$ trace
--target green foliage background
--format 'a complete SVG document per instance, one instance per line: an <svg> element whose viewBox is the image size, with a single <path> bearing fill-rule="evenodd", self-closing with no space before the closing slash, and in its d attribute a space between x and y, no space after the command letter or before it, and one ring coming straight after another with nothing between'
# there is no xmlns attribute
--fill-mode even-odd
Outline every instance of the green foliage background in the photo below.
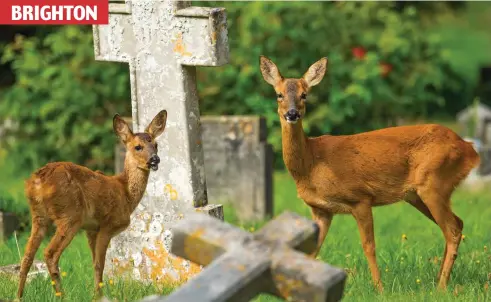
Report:
<svg viewBox="0 0 491 302"><path fill-rule="evenodd" d="M269 140L275 148L278 168L282 166L279 127L273 88L263 81L259 71L258 56L264 54L276 62L285 77L300 77L312 63L325 56L330 60L326 77L310 94L305 126L309 135L354 133L395 124L397 118L433 118L437 116L451 116L471 102L478 80L478 67L491 61L491 36L487 30L491 24L489 3L468 3L455 6L449 3L339 2L259 2L193 2L194 5L226 7L228 16L230 51L230 63L222 68L198 68L198 84L201 100L201 109L203 114L258 114L266 116L270 129ZM5 200L18 199L23 196L21 179L49 161L71 161L108 172L113 169L113 153L116 140L111 127L111 117L117 112L124 115L130 115L130 92L128 68L125 64L94 61L91 26L74 26L14 28L4 26L0 31L0 121L14 120L18 128L5 133L0 143L1 159L0 191ZM357 59L351 50L361 46L367 51L364 59ZM386 77L381 72L381 62L394 67ZM2 202L0 206L15 209L11 202Z"/></svg>

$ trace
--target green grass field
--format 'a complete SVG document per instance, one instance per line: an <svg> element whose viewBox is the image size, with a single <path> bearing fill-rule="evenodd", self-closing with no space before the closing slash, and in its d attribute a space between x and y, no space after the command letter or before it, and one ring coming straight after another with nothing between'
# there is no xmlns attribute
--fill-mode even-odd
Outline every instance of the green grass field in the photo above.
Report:
<svg viewBox="0 0 491 302"><path fill-rule="evenodd" d="M455 264L447 293L436 292L436 275L440 265L437 259L442 256L444 244L443 237L439 228L409 205L402 203L375 209L374 214L378 261L385 289L384 295L377 294L371 285L371 278L361 246L355 220L349 216L336 216L321 253L321 259L333 265L347 269L349 273L344 301L489 301L491 297L489 288L491 281L491 192L470 193L460 189L453 195L453 206L455 213L463 219L465 239L460 246L459 256ZM63 297L68 301L88 301L92 300L93 278L90 253L84 234L79 234L62 256L60 263L61 272L66 272L63 282L65 292ZM280 213L288 209L309 217L309 210L297 197L295 186L287 173L275 173L275 212ZM115 281L111 284L106 279L104 288L106 297L120 301L134 301L155 293L165 294L171 290L133 282ZM26 286L25 301L52 301L59 300L54 295L49 279L37 278ZM6 244L0 245L0 265L20 262L15 240L11 238ZM0 282L0 299L14 299L16 291L17 283L4 278ZM20 248L23 253L27 237L27 233L19 237ZM278 301L268 296L261 296L256 301ZM230 209L226 209L227 220L235 221ZM260 227L261 223L253 225L243 225L247 230ZM42 259L42 249L47 245L45 241L37 255L38 259ZM407 235L407 240L402 239L403 234Z"/></svg>

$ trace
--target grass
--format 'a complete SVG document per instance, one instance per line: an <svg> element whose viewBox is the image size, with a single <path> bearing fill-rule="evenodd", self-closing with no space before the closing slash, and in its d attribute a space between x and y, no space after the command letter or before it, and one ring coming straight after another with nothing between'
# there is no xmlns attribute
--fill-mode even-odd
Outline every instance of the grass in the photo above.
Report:
<svg viewBox="0 0 491 302"><path fill-rule="evenodd" d="M435 278L440 265L437 259L442 256L444 244L443 237L439 228L409 205L402 203L374 209L375 229L378 261L385 289L384 295L377 294L371 285L371 278L361 246L355 220L349 216L336 216L320 255L321 259L335 266L347 269L349 273L344 301L491 301L491 296L487 288L491 282L491 192L468 192L460 189L453 196L453 208L457 215L463 219L465 239L460 246L459 256L455 264L447 293L437 293ZM84 236L80 233L65 251L60 262L61 271L67 274L62 279L65 291L64 296L66 301L88 301L92 300L93 278L90 253ZM165 294L172 290L134 282L115 280L111 285L109 280L105 280L104 290L107 297L121 301L134 301L153 294ZM287 209L309 217L309 209L297 198L296 190L292 180L286 173L275 173L275 212L280 213ZM52 301L59 300L54 295L49 279L38 277L26 286L25 301ZM0 265L19 263L19 257L15 241L12 237L6 244L0 245ZM17 283L0 277L0 299L14 299L16 291ZM24 234L19 237L20 248L23 253L28 234ZM256 301L280 301L275 298L264 295L257 298ZM248 230L259 228L263 223L241 225ZM230 208L226 208L226 219L236 221ZM37 255L37 259L42 259L42 248L47 245L45 241ZM403 234L407 236L407 240L402 239Z"/></svg>

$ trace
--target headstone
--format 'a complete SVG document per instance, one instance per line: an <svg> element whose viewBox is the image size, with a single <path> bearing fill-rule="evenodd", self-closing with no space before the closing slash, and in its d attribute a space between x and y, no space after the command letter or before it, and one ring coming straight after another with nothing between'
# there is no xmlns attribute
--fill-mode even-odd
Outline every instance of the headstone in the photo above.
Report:
<svg viewBox="0 0 491 302"><path fill-rule="evenodd" d="M491 108L480 102L477 106L471 105L457 114L457 118L459 125L460 131L460 135L470 137L476 138L487 144L485 134L485 120L491 117ZM491 144L491 136L489 139ZM476 122L473 121L477 118Z"/></svg>
<svg viewBox="0 0 491 302"><path fill-rule="evenodd" d="M208 265L201 273L166 297L148 299L144 301L151 302L198 301L202 302L223 301L248 301L261 293L268 293L290 301L341 301L346 278L344 270L332 267L325 263L315 260L304 254L314 251L317 244L318 226L314 222L295 214L287 212L277 217L256 233L252 234L208 216L200 214L189 215L185 220L176 225L172 242L172 253L203 265Z"/></svg>
<svg viewBox="0 0 491 302"><path fill-rule="evenodd" d="M491 174L491 118L485 118L483 121L483 133L484 143L478 150L480 157L481 162L479 166L478 173L481 176L486 176Z"/></svg>
<svg viewBox="0 0 491 302"><path fill-rule="evenodd" d="M205 172L209 196L211 200L227 203L233 206L240 221L247 221L269 219L273 214L273 152L272 147L267 141L267 127L265 118L258 116L202 116L202 135L204 152Z"/></svg>
<svg viewBox="0 0 491 302"><path fill-rule="evenodd" d="M481 157L481 162L479 166L472 169L467 176L464 181L464 183L469 184L474 184L480 181L481 178L480 171L483 164L482 162L482 158ZM480 154L480 157L483 148L480 140L474 138L468 137L463 137L463 141L464 140L473 144L472 145L476 152Z"/></svg>
<svg viewBox="0 0 491 302"><path fill-rule="evenodd" d="M17 218L15 214L11 213L0 212L0 242L6 241L17 229L19 226L19 219Z"/></svg>
<svg viewBox="0 0 491 302"><path fill-rule="evenodd" d="M226 15L224 8L191 7L190 1L139 1L109 0L109 24L93 26L95 56L97 60L129 63L133 128L140 132L160 110L165 109L169 112L166 130L158 139L159 153L162 168L150 174L146 192L140 204L133 214L131 223L127 230L112 239L106 258L106 273L124 275L130 273L131 278L144 281L174 282L183 281L200 270L181 258L176 258L168 254L173 225L180 219L197 210L223 217L222 206L208 205L199 122L199 110L196 83L196 66L218 66L228 63L228 45Z"/></svg>
<svg viewBox="0 0 491 302"><path fill-rule="evenodd" d="M205 176L209 200L232 205L240 221L264 220L272 216L273 212L273 151L271 145L267 143L267 129L265 117L257 116L201 116L201 122L205 169ZM120 173L123 169L125 149L121 143L116 146L115 167L116 173ZM125 118L126 121L131 122L131 118Z"/></svg>

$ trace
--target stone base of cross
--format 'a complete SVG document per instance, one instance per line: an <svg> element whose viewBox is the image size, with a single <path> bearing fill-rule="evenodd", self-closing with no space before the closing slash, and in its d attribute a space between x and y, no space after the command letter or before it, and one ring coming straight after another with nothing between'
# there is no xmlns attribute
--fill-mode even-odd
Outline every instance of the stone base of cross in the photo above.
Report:
<svg viewBox="0 0 491 302"><path fill-rule="evenodd" d="M248 301L260 293L269 293L289 301L319 302L324 301L341 301L346 278L344 270L332 267L327 264L313 259L302 253L312 253L317 245L318 227L314 222L293 213L286 212L277 217L256 233L252 234L208 216L197 213L189 216L175 227L171 252L194 262L207 266L199 275L166 297L158 297L144 300L148 302L162 302L195 301L205 302L224 301Z"/></svg>

